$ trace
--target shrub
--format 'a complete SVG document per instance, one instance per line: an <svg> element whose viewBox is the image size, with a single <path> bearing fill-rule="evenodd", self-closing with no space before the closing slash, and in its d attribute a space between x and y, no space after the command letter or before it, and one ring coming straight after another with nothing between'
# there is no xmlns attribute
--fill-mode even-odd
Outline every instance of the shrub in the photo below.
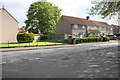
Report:
<svg viewBox="0 0 120 80"><path fill-rule="evenodd" d="M67 43L68 43L68 38L64 38L64 42Z"/></svg>
<svg viewBox="0 0 120 80"><path fill-rule="evenodd" d="M18 33L17 36L17 41L20 43L33 42L34 38L34 34L32 33Z"/></svg>
<svg viewBox="0 0 120 80"><path fill-rule="evenodd" d="M111 37L108 38L111 40L117 40L117 38Z"/></svg>
<svg viewBox="0 0 120 80"><path fill-rule="evenodd" d="M102 41L102 38L100 37L86 37L82 38L75 38L79 40L77 41L80 43L92 42L95 42Z"/></svg>
<svg viewBox="0 0 120 80"><path fill-rule="evenodd" d="M48 38L48 36L46 35L40 35L40 40L47 40Z"/></svg>
<svg viewBox="0 0 120 80"><path fill-rule="evenodd" d="M109 41L109 37L102 37L104 38L100 37L87 37L81 38L77 37L76 39L78 40L78 43L83 43L92 42L96 42L105 41ZM68 42L68 39L65 38L64 40Z"/></svg>
<svg viewBox="0 0 120 80"><path fill-rule="evenodd" d="M102 41L109 41L109 37L102 37Z"/></svg>
<svg viewBox="0 0 120 80"><path fill-rule="evenodd" d="M115 34L113 35L120 36L120 33L113 33Z"/></svg>

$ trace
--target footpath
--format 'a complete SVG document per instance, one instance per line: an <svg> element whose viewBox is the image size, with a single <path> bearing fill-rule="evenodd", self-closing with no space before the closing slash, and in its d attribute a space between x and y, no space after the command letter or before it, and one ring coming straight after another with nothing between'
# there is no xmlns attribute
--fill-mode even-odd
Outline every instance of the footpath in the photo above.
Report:
<svg viewBox="0 0 120 80"><path fill-rule="evenodd" d="M8 48L2 48L1 47L0 52L6 52L13 51L17 51L30 50L39 49L43 49L56 48L70 47L81 46L87 45L100 44L104 44L115 43L119 41L111 41L109 42L98 42L88 43L74 44L75 45L71 44L57 45L41 46L27 47L22 47Z"/></svg>

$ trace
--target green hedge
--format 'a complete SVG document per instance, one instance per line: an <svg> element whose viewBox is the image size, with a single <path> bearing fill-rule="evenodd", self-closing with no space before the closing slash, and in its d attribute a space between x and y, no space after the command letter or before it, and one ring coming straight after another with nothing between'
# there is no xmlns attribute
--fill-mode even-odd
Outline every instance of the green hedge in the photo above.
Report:
<svg viewBox="0 0 120 80"><path fill-rule="evenodd" d="M98 37L86 37L82 38L75 38L78 39L78 42L81 43L93 42L97 42L102 41L102 38Z"/></svg>
<svg viewBox="0 0 120 80"><path fill-rule="evenodd" d="M18 33L17 36L17 41L20 43L33 42L34 38L34 34L32 33Z"/></svg>
<svg viewBox="0 0 120 80"><path fill-rule="evenodd" d="M64 38L64 43L68 43L68 38Z"/></svg>
<svg viewBox="0 0 120 80"><path fill-rule="evenodd" d="M120 36L120 33L113 33L115 34L113 35Z"/></svg>
<svg viewBox="0 0 120 80"><path fill-rule="evenodd" d="M46 35L40 35L40 40L47 40L48 38L48 36Z"/></svg>
<svg viewBox="0 0 120 80"><path fill-rule="evenodd" d="M100 37L85 37L83 38L76 38L78 41L78 43L82 43L95 42L103 42L101 41L105 42L103 41L109 41L109 37L102 37L104 38ZM66 38L65 37L64 42L68 43L68 39Z"/></svg>
<svg viewBox="0 0 120 80"><path fill-rule="evenodd" d="M108 38L111 40L117 40L117 38L111 37Z"/></svg>

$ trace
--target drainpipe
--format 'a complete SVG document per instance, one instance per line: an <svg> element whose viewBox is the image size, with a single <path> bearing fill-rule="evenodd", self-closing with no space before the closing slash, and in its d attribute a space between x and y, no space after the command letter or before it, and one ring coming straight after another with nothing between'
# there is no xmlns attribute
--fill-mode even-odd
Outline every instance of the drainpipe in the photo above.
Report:
<svg viewBox="0 0 120 80"><path fill-rule="evenodd" d="M87 27L88 29L88 24L86 24L85 29L86 27L85 37L88 37L88 32ZM87 16L86 19L89 20L89 16Z"/></svg>
<svg viewBox="0 0 120 80"><path fill-rule="evenodd" d="M120 26L120 11L118 11L118 26Z"/></svg>

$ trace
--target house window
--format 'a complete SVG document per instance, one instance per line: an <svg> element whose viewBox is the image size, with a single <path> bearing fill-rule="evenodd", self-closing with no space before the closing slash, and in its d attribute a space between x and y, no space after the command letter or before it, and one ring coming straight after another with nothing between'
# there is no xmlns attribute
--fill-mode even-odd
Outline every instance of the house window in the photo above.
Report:
<svg viewBox="0 0 120 80"><path fill-rule="evenodd" d="M101 30L101 27L99 27L99 30Z"/></svg>
<svg viewBox="0 0 120 80"><path fill-rule="evenodd" d="M111 31L114 29L110 28Z"/></svg>
<svg viewBox="0 0 120 80"><path fill-rule="evenodd" d="M73 25L73 28L76 28L74 29L78 28L78 25Z"/></svg>
<svg viewBox="0 0 120 80"><path fill-rule="evenodd" d="M97 29L96 25L94 28L95 29Z"/></svg>
<svg viewBox="0 0 120 80"><path fill-rule="evenodd" d="M85 29L85 26L83 24L82 29Z"/></svg>
<svg viewBox="0 0 120 80"><path fill-rule="evenodd" d="M88 30L92 28L89 26L88 26L87 30L88 28Z"/></svg>

